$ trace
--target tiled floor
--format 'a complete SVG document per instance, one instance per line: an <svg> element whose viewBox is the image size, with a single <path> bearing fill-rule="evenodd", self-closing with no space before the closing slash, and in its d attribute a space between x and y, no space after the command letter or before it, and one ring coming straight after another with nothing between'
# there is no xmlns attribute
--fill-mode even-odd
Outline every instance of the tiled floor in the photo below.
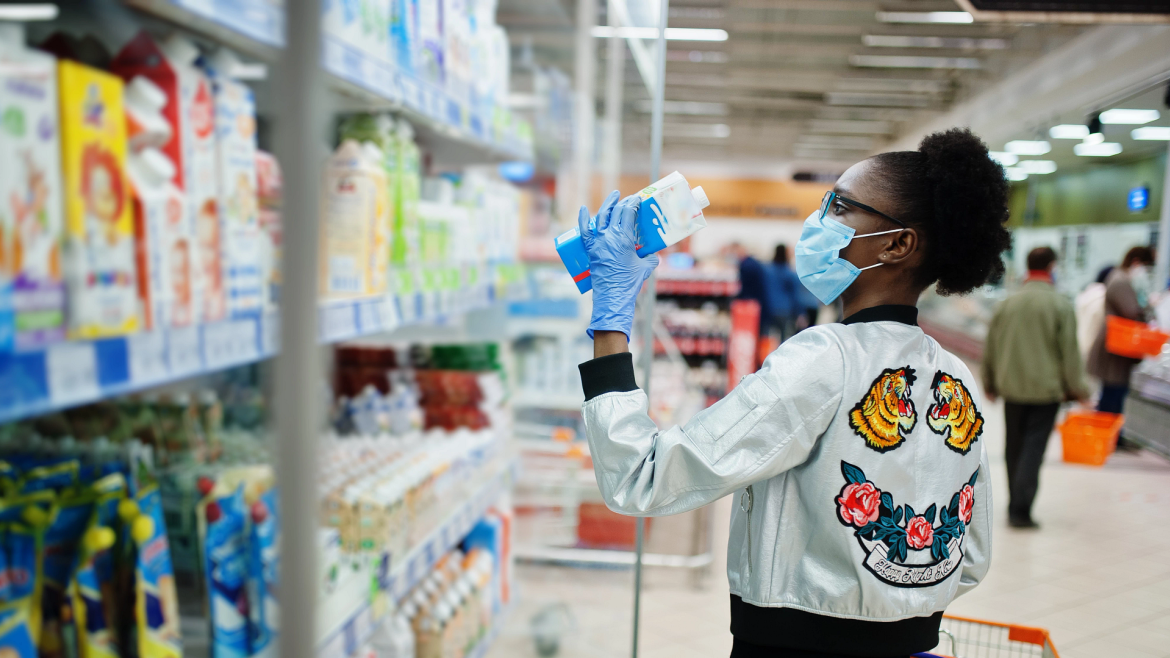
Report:
<svg viewBox="0 0 1170 658"><path fill-rule="evenodd" d="M991 455L997 494L997 523L992 565L988 577L976 590L952 603L948 613L1047 628L1062 658L1125 658L1170 657L1170 472L1169 463L1150 454L1116 454L1102 469L1062 464L1059 439L1054 436L1045 463L1035 517L1044 526L1038 531L1014 531L1004 523L1006 503L1001 409L989 407L986 440ZM529 631L531 618L548 604L565 603L574 621L557 655L567 658L599 657L616 658L630 655L630 615L632 607L632 572L521 565L518 569L520 601L488 658L523 658L537 655ZM731 643L723 554L702 588L696 588L681 573L648 570L644 592L640 655L644 658L712 658L728 656ZM718 546L725 544L730 499L720 500L716 522Z"/></svg>

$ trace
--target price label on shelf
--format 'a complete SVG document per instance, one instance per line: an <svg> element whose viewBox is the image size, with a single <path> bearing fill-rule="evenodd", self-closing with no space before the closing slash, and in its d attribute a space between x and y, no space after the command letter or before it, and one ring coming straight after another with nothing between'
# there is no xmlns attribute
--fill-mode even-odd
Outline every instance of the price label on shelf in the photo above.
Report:
<svg viewBox="0 0 1170 658"><path fill-rule="evenodd" d="M379 310L381 300L362 301L358 305L358 325L362 335L380 332L385 330L382 320L382 315Z"/></svg>
<svg viewBox="0 0 1170 658"><path fill-rule="evenodd" d="M92 400L100 397L96 352L93 344L88 342L80 343L65 342L49 347L46 354L46 365L48 386L51 400L55 405L67 405Z"/></svg>
<svg viewBox="0 0 1170 658"><path fill-rule="evenodd" d="M333 342L350 338L358 334L357 316L354 309L354 304L348 303L323 306L320 311L320 340L324 342Z"/></svg>
<svg viewBox="0 0 1170 658"><path fill-rule="evenodd" d="M201 343L198 325L174 329L169 332L168 351L168 359L172 377L178 377L197 373L203 370Z"/></svg>
<svg viewBox="0 0 1170 658"><path fill-rule="evenodd" d="M219 369L257 358L259 350L257 330L257 323L250 319L224 321L204 326L204 360L208 369Z"/></svg>
<svg viewBox="0 0 1170 658"><path fill-rule="evenodd" d="M170 374L167 362L167 348L166 335L162 330L132 335L127 340L130 380L135 385L141 385L165 380Z"/></svg>

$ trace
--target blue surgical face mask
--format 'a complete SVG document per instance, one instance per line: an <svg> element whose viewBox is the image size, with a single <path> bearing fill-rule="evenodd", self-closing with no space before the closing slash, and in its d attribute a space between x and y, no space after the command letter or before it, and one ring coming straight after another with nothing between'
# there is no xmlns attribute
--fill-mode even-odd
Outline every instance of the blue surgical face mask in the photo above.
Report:
<svg viewBox="0 0 1170 658"><path fill-rule="evenodd" d="M878 267L881 263L862 268L858 268L847 260L840 257L840 251L854 239L900 232L906 229L897 229L855 236L855 230L831 218L822 210L817 210L805 220L800 238L794 249L795 269L803 285L824 304L830 304L855 281L861 271Z"/></svg>

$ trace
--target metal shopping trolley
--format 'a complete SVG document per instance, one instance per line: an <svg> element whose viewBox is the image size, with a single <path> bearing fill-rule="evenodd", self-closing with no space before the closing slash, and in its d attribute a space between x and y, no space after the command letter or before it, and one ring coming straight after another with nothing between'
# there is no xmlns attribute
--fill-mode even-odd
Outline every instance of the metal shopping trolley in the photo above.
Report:
<svg viewBox="0 0 1170 658"><path fill-rule="evenodd" d="M1059 658L1048 631L1038 628L944 615L940 629L940 643L933 652L916 655L921 658Z"/></svg>

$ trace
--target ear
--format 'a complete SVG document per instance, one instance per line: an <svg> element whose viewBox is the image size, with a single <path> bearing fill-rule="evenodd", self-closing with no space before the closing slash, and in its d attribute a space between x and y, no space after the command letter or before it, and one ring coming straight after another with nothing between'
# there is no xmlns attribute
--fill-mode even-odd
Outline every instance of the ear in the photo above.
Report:
<svg viewBox="0 0 1170 658"><path fill-rule="evenodd" d="M907 228L897 233L892 233L887 236L889 240L883 248L878 257L880 262L886 265L897 265L907 261L917 252L921 244L919 234L915 228Z"/></svg>

